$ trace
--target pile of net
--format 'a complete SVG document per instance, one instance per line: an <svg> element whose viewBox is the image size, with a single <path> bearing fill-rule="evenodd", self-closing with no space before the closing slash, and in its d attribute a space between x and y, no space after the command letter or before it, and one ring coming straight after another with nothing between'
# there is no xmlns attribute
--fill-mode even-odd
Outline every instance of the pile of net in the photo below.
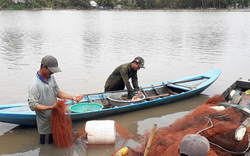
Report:
<svg viewBox="0 0 250 156"><path fill-rule="evenodd" d="M179 156L178 148L183 137L188 134L199 134L205 137L209 140L210 144L210 149L206 156L228 156L235 155L240 156L240 155L244 156L244 154L249 148L249 137L250 129L248 128L242 140L237 142L235 139L235 135L236 129L240 127L242 122L249 116L241 110L233 107L228 107L223 110L216 110L210 107L217 106L219 102L226 102L222 95L216 95L209 99L202 105L193 110L187 115L181 118L177 119L174 123L169 126L157 129L154 136L147 156ZM140 140L141 140L141 146L134 148L129 148L129 152L125 156L142 156L146 149L147 144L149 136L151 131L149 131L144 133ZM113 156L116 151L112 154Z"/></svg>
<svg viewBox="0 0 250 156"><path fill-rule="evenodd" d="M67 100L58 100L56 103L56 108L52 110L51 119L51 127L53 139L57 148L58 146L59 148L64 147L72 147L74 144L74 133L72 127L72 123L71 119L69 115L66 115L66 106L65 101Z"/></svg>
<svg viewBox="0 0 250 156"><path fill-rule="evenodd" d="M178 148L183 137L188 134L199 134L207 138L210 143L210 149L206 156L244 156L244 153L249 151L249 140L250 128L248 128L241 141L235 141L235 132L249 116L249 114L235 107L228 107L222 110L217 110L211 107L216 106L221 102L226 102L222 95L216 95L209 99L202 105L193 110L187 115L178 119L172 124L166 127L158 128L155 133L147 156L179 156ZM72 129L72 122L69 115L65 114L66 110L65 100L57 101L56 109L52 110L51 122L52 134L56 147L62 148L63 147L73 147L76 140L84 142L84 141L88 140L88 134L86 131L86 124L81 128L83 129L77 131ZM141 145L134 148L129 148L128 152L125 156L142 156L145 152L148 140L151 130L147 131L139 138ZM115 121L116 135L116 139L128 139L132 137L130 133ZM114 155L119 149L118 149L111 155Z"/></svg>
<svg viewBox="0 0 250 156"><path fill-rule="evenodd" d="M68 110L67 112L67 107L65 103L65 100L58 100L56 103L56 108L52 110L51 119L51 127L53 139L57 148L70 148L74 147L74 142L80 143L84 143L85 144L89 142L90 144L90 138L92 137L92 144L99 143L101 138L102 137L106 137L104 136L96 136L100 138L95 138L95 136L91 136L90 137L92 131L92 135L93 135L94 131L99 132L97 128L104 130L101 132L105 135L104 129L103 128L100 124L104 125L107 123L112 123L112 122L108 121L108 122L95 121L91 124L99 124L98 126L93 125L93 126L88 129L90 129L89 134L86 128L86 124L83 126L81 130L73 130L72 125L72 121L70 117ZM134 136L130 133L122 126L116 122L113 122L113 124L114 125L107 125L111 127L113 126L113 129L111 129L115 132L111 134L114 136L115 140L106 140L102 141L101 143L112 144L121 139L128 139Z"/></svg>

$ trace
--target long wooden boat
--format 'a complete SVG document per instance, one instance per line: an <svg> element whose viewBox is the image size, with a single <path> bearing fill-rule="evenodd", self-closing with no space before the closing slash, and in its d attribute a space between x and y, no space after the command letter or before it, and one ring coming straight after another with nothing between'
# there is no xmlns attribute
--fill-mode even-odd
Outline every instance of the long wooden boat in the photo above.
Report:
<svg viewBox="0 0 250 156"><path fill-rule="evenodd" d="M120 91L112 92L106 92L90 94L84 96L83 100L80 101L80 103L94 103L101 104L105 107L101 110L84 112L80 113L76 113L70 112L69 114L73 122L80 120L87 120L123 113L147 108L165 104L185 99L199 94L207 88L218 78L222 71L218 69L210 69L207 73L178 79L141 86L140 89L144 94L146 98L142 102L138 103L133 103L119 107L110 105L109 99L107 97L110 95ZM0 105L0 121L10 123L25 125L36 125L36 117L35 112L30 110L27 103L15 103L17 104ZM74 101L70 100L66 103L69 109L70 105L74 105Z"/></svg>

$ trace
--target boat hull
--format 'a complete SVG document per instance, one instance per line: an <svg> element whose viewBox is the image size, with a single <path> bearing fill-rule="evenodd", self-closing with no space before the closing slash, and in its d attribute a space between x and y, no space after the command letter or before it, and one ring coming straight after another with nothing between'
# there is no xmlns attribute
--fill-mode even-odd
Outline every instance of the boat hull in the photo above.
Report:
<svg viewBox="0 0 250 156"><path fill-rule="evenodd" d="M222 71L218 69L211 69L206 73L202 74L168 81L141 86L141 91L147 94L147 100L142 101L141 103L131 104L119 107L108 108L96 111L79 113L69 113L70 116L73 122L81 120L82 121L86 120L90 120L99 118L138 110L157 106L186 99L194 96L198 95L207 88L218 78ZM36 117L35 112L31 111L28 107L28 103L19 103L15 104L4 105L0 106L0 121L4 122L25 125L36 125ZM102 93L90 94L84 97L82 101L84 103L89 102L100 103L106 100L108 96L113 93L109 93L105 92L107 93ZM171 94L168 96L161 96L162 88L167 88L167 90L171 90ZM65 104L72 105L74 101L70 100ZM154 92L158 92L157 96L153 95L148 95ZM149 99L152 97L157 97L154 99ZM176 94L172 94L173 91Z"/></svg>

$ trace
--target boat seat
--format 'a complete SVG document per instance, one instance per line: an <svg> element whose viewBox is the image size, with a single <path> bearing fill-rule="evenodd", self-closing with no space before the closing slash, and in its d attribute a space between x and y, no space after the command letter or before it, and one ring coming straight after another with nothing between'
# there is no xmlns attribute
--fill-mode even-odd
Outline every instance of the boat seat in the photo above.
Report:
<svg viewBox="0 0 250 156"><path fill-rule="evenodd" d="M160 97L163 98L161 97L166 97L172 95L174 95L179 94L174 92L166 86L163 87L160 87L149 90L147 90L141 89L141 90L144 94L147 99L150 100L156 99Z"/></svg>

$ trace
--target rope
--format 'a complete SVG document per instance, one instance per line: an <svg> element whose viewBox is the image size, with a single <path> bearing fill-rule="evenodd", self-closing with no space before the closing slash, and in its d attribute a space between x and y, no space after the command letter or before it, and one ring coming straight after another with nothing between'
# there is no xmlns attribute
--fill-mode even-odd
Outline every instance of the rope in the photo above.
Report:
<svg viewBox="0 0 250 156"><path fill-rule="evenodd" d="M250 146L250 141L248 140L250 140L248 132L247 131L248 142L248 146L245 151L241 152L237 152L228 150L222 147L217 144L214 143L210 141L208 142L211 144L218 147L223 150L230 153L237 154L243 154L247 152ZM211 125L211 126L208 127L201 130L196 133L197 134L201 133L202 132L215 126L212 121L211 118L205 116L204 118L208 119L208 124L210 121ZM227 116L228 114L225 115L216 117L217 118L219 118ZM245 126L244 124L243 126Z"/></svg>

